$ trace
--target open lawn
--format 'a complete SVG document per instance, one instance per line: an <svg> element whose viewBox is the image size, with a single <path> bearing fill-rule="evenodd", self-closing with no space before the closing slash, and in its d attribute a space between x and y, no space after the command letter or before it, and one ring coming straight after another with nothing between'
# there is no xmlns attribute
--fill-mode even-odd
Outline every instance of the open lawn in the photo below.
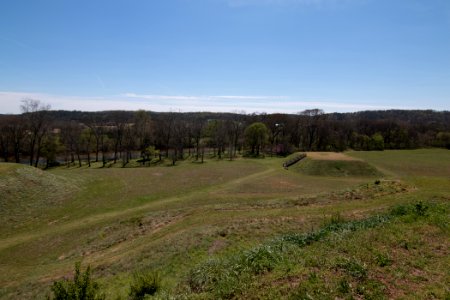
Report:
<svg viewBox="0 0 450 300"><path fill-rule="evenodd" d="M183 161L172 167L164 164L150 167L72 168L61 167L47 171L11 164L0 164L0 298L44 298L50 291L49 287L54 280L71 275L75 262L82 261L82 267L90 265L108 299L127 299L133 271L147 269L157 270L162 276L162 287L158 294L160 298L179 297L202 299L231 298L288 298L301 299L309 294L313 299L356 298L444 298L450 296L449 214L450 186L450 151L434 149L370 152L351 152L335 154L309 154L308 158L285 170L281 165L287 158L208 160L203 164ZM327 227L331 224L354 224L355 220L364 220L376 214L386 215L386 222L352 230ZM303 245L288 243L280 249L279 242L288 235L320 232L324 228L330 231ZM220 274L234 274L209 283L215 267ZM247 268L230 267L259 261L263 257L261 269L252 264ZM391 207L404 205L406 213L391 214ZM426 207L423 214L414 207L419 201ZM204 280L195 275L197 270L209 278Z"/></svg>

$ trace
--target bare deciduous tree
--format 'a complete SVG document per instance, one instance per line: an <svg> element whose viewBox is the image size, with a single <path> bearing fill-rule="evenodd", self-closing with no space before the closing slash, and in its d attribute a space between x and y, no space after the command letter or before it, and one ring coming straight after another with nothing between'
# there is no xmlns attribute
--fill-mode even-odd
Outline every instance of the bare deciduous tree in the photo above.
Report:
<svg viewBox="0 0 450 300"><path fill-rule="evenodd" d="M48 110L50 109L50 105L46 105L42 103L38 100L30 99L26 99L22 101L21 110L24 115L26 121L26 125L29 144L30 165L34 164L36 168L38 165L43 139L45 135L49 129L50 125L50 119L48 115Z"/></svg>

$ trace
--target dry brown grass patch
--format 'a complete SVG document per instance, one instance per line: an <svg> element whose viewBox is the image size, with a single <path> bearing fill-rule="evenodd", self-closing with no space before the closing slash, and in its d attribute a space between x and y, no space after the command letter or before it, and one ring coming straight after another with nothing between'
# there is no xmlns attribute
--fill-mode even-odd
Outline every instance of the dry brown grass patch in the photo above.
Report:
<svg viewBox="0 0 450 300"><path fill-rule="evenodd" d="M307 152L307 157L311 159L318 160L332 160L351 161L361 161L361 159L349 156L343 153L337 152Z"/></svg>

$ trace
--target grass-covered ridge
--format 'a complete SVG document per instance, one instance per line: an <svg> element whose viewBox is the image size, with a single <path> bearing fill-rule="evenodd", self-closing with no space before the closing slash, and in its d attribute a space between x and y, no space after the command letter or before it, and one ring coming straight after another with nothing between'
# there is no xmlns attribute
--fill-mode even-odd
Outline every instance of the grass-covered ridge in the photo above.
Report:
<svg viewBox="0 0 450 300"><path fill-rule="evenodd" d="M189 275L189 286L193 292L207 292L212 294L213 298L230 298L235 297L244 292L247 285L249 285L249 281L257 281L258 276L271 271L283 264L288 264L291 258L288 254L293 246L301 248L324 240L333 234L339 236L353 231L371 228L381 225L390 221L391 215L377 215L366 219L346 222L338 217L332 218L328 224L315 231L304 233L298 233L284 234L254 248L233 254L221 259L210 260L192 269Z"/></svg>
<svg viewBox="0 0 450 300"><path fill-rule="evenodd" d="M315 298L326 299L362 297L372 299L390 298L401 293L405 295L422 297L449 297L450 291L437 282L431 290L411 291L407 285L394 292L392 283L381 279L378 275L388 268L389 273L393 270L392 266L408 262L398 260L397 254L390 251L397 249L406 250L405 256L413 262L420 259L423 254L413 250L418 248L413 239L421 234L413 235L408 225L415 227L431 226L436 228L435 242L443 241L445 243L438 249L443 250L450 244L445 238L449 231L448 219L450 211L450 203L425 203L419 202L411 205L401 205L393 207L389 212L358 220L347 221L337 215L330 218L320 229L306 233L295 233L281 235L256 247L219 258L209 260L197 266L190 271L184 296L192 294L201 295L201 299L217 299L240 298L244 299L281 298L304 299ZM368 242L368 238L392 239L392 236L382 236L387 232L391 234L398 230L397 235L405 233L404 237L396 242L392 249L373 249L369 247L379 241L345 247L349 240L356 242ZM426 253L441 260L449 253L445 251L441 253ZM405 266L412 271L415 266ZM439 271L444 272L445 267L441 266Z"/></svg>
<svg viewBox="0 0 450 300"><path fill-rule="evenodd" d="M190 285L190 273L207 262L225 262L231 257L267 257L269 251L278 249L272 242L288 236L300 238L318 231L333 218L337 222L351 223L388 213L391 207L406 204L409 209L415 209L414 205L421 202L427 206L425 215L416 217L410 213L394 217L382 225L344 233L332 232L302 248L283 240L283 251L274 264L269 263L270 271L254 259L256 272L243 272L239 282L245 283L232 293L241 298L251 299L301 298L302 290L316 298L348 298L351 294L356 298L398 297L439 298L446 293L449 229L441 224L448 224L448 209L441 206L450 200L449 151L432 149L408 151L354 152L342 154L368 163L383 172L384 176L312 176L281 167L286 158L244 159L230 161L207 159L203 165L180 160L175 167L167 167L165 163L156 166L135 168L63 167L43 172L31 168L38 178L54 177L56 186L69 186L68 192L44 193L37 192L42 185L24 185L19 197L13 197L12 205L0 214L0 299L32 299L46 297L54 281L72 275L74 264L81 261L83 269L90 265L92 276L108 299L128 299L135 272L151 270L161 278L161 287L154 297L214 298L218 295L215 286ZM8 181L22 177L15 170L28 167L0 163L1 172ZM20 202L36 209L21 210ZM338 287L343 294L336 297Z"/></svg>

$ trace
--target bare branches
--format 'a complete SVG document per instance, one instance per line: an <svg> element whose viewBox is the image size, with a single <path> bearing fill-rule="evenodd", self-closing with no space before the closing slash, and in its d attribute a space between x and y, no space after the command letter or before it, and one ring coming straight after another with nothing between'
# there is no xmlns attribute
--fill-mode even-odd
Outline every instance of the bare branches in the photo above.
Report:
<svg viewBox="0 0 450 300"><path fill-rule="evenodd" d="M25 119L27 131L28 141L29 143L30 165L38 166L39 159L41 151L42 142L45 135L49 129L50 121L47 113L50 109L50 105L43 104L39 100L29 99L24 99L22 102L21 109L23 113Z"/></svg>

